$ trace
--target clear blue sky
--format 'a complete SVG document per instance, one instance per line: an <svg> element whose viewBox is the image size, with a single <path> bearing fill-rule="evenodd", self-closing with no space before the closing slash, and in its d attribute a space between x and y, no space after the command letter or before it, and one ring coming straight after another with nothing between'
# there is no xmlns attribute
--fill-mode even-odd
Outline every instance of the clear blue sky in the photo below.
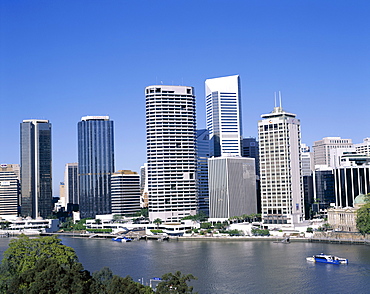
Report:
<svg viewBox="0 0 370 294"><path fill-rule="evenodd" d="M257 122L262 114L270 112L274 105L274 91L282 91L284 109L295 114L301 119L302 141L311 146L313 142L327 136L339 136L352 139L357 144L370 135L369 111L370 104L370 1L311 1L186 0L158 1L64 0L55 1L1 0L0 8L0 163L19 163L19 123L30 118L49 119L52 125L54 195L59 195L58 184L63 180L64 163L77 162L77 123L84 115L109 115L115 124L115 147L116 169L131 169L137 171L146 160L145 115L144 87L158 83L193 86L197 97L197 128L205 128L204 81L208 78L239 74L242 82L243 135L257 137Z"/></svg>

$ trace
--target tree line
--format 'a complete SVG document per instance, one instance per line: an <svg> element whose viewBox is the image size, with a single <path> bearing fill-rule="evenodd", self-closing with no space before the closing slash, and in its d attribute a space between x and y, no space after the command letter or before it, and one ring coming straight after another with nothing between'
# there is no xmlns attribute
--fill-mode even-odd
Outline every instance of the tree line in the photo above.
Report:
<svg viewBox="0 0 370 294"><path fill-rule="evenodd" d="M186 284L195 278L192 274L184 275L179 271L173 274L169 273L162 276L162 280L157 286L156 291L149 287L134 281L130 276L122 277L116 275L107 267L95 272L92 274L81 265L73 248L63 245L60 239L55 236L32 238L22 235L18 238L10 241L9 248L4 252L2 261L0 265L0 293L19 294L47 294L85 294L89 293L94 294L140 294L159 293L163 294L170 293L193 293L193 287Z"/></svg>

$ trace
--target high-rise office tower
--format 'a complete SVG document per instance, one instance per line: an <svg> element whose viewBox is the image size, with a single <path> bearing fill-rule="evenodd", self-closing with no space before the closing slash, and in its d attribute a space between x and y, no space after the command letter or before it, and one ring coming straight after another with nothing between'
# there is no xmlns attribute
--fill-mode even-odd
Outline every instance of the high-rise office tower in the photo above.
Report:
<svg viewBox="0 0 370 294"><path fill-rule="evenodd" d="M209 131L211 146L211 155L216 157L225 154L241 155L241 139L242 133L241 110L240 80L239 75L232 75L234 76L229 76L210 79L205 80L206 96L206 124Z"/></svg>
<svg viewBox="0 0 370 294"><path fill-rule="evenodd" d="M114 171L114 140L113 123L108 116L87 116L82 118L78 125L78 165L79 205L81 218L85 218L89 217L93 218L98 214L111 214L111 196L110 187L111 175Z"/></svg>
<svg viewBox="0 0 370 294"><path fill-rule="evenodd" d="M197 169L196 173L198 194L198 209L208 216L209 212L209 200L208 177L208 159L210 156L210 148L209 133L207 129L201 129L196 131L196 146L197 154L196 152L197 158Z"/></svg>
<svg viewBox="0 0 370 294"><path fill-rule="evenodd" d="M51 134L51 125L48 120L42 120L32 119L23 121L20 126L21 183L21 212L22 216L29 216L33 218L40 217L44 218L50 216L52 209L52 167Z"/></svg>
<svg viewBox="0 0 370 294"><path fill-rule="evenodd" d="M18 214L19 201L20 189L20 184L19 178L20 166L17 164L1 164L0 167L0 217L11 216L17 216Z"/></svg>
<svg viewBox="0 0 370 294"><path fill-rule="evenodd" d="M326 137L321 140L317 141L315 141L313 146L314 158L314 165L326 165L330 166L331 162L330 155L330 150L332 149L349 148L353 148L352 139L343 139L339 137Z"/></svg>
<svg viewBox="0 0 370 294"><path fill-rule="evenodd" d="M271 113L262 115L262 119L258 123L260 162L261 196L262 202L262 216L264 224L294 224L302 221L304 217L303 192L301 170L300 135L300 123L295 114L287 113L280 107L275 107Z"/></svg>
<svg viewBox="0 0 370 294"><path fill-rule="evenodd" d="M66 207L65 207L67 211L78 210L79 198L78 177L78 163L67 163L65 166L64 180L65 192L64 190L65 195L65 199Z"/></svg>
<svg viewBox="0 0 370 294"><path fill-rule="evenodd" d="M243 138L242 141L242 150L241 148L242 157L254 158L255 160L255 167L256 181L257 203L257 212L261 214L261 200L260 181L259 160L259 146L258 142L255 138L251 137L249 138Z"/></svg>
<svg viewBox="0 0 370 294"><path fill-rule="evenodd" d="M310 147L303 143L301 143L301 172L303 180L304 205L306 219L312 219L312 212L311 208L314 201L313 175L313 165L312 154L310 151Z"/></svg>
<svg viewBox="0 0 370 294"><path fill-rule="evenodd" d="M195 113L195 101L194 90L192 87L182 86L153 85L145 88L146 100L146 121L147 143L148 182L149 200L149 218L152 220L159 218L164 221L178 221L185 216L197 214L196 170L195 127L196 120Z"/></svg>
<svg viewBox="0 0 370 294"><path fill-rule="evenodd" d="M329 208L332 203L335 203L335 182L333 169L326 165L316 165L313 176L314 200L312 204L312 210L315 212Z"/></svg>
<svg viewBox="0 0 370 294"><path fill-rule="evenodd" d="M210 207L209 216L212 221L227 221L230 217L239 216L246 214L250 214L257 213L256 181L255 168L255 160L252 158L225 156L221 156L208 159L209 165L209 197Z"/></svg>
<svg viewBox="0 0 370 294"><path fill-rule="evenodd" d="M242 141L242 157L254 158L255 159L256 173L258 179L259 177L259 146L258 142L255 138L249 137L251 138L243 138Z"/></svg>
<svg viewBox="0 0 370 294"><path fill-rule="evenodd" d="M140 168L140 187L141 199L140 204L142 208L148 208L149 203L148 194L148 177L147 179L148 172L147 174L148 167L147 163L143 163L145 164Z"/></svg>
<svg viewBox="0 0 370 294"><path fill-rule="evenodd" d="M112 174L111 179L111 187L112 209L112 214L125 215L132 215L140 211L141 207L140 206L140 175L135 172L128 170L121 170Z"/></svg>

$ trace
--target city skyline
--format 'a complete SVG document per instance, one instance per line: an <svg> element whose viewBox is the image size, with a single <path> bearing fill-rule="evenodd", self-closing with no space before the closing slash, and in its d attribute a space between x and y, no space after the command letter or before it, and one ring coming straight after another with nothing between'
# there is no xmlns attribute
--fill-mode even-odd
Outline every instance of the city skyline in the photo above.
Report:
<svg viewBox="0 0 370 294"><path fill-rule="evenodd" d="M59 193L59 182L63 181L65 163L77 161L77 123L83 115L109 115L115 123L115 148L116 170L127 169L138 171L145 161L145 101L144 88L152 84L170 84L194 87L197 107L197 129L205 128L205 94L204 83L206 79L238 74L241 78L243 125L243 137L257 137L257 122L262 114L273 108L275 91L282 91L284 109L297 114L302 122L302 142L312 147L313 142L329 136L338 136L352 139L354 143L359 143L370 134L362 126L367 125L366 117L370 104L369 67L365 61L369 59L367 28L370 21L367 16L370 6L366 1L358 1L355 6L345 1L337 1L333 4L316 1L301 3L290 1L260 3L252 1L212 2L213 15L219 22L205 22L210 2L153 3L142 1L145 7L132 3L76 1L43 5L43 1L3 1L1 5L0 36L3 41L0 47L0 93L1 105L5 105L0 124L0 136L6 139L6 144L0 144L0 163L20 164L18 123L26 119L48 119L53 126L52 142L53 150L53 196Z"/></svg>

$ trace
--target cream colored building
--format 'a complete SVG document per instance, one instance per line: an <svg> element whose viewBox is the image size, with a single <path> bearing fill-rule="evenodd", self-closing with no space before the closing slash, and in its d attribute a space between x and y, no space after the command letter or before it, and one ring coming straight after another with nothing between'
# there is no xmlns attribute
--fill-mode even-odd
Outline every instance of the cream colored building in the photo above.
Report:
<svg viewBox="0 0 370 294"><path fill-rule="evenodd" d="M354 232L358 232L356 226L356 222L357 210L366 203L365 199L365 195L361 194L355 198L354 207L334 208L328 209L327 213L328 217L328 222L333 229L337 231Z"/></svg>

